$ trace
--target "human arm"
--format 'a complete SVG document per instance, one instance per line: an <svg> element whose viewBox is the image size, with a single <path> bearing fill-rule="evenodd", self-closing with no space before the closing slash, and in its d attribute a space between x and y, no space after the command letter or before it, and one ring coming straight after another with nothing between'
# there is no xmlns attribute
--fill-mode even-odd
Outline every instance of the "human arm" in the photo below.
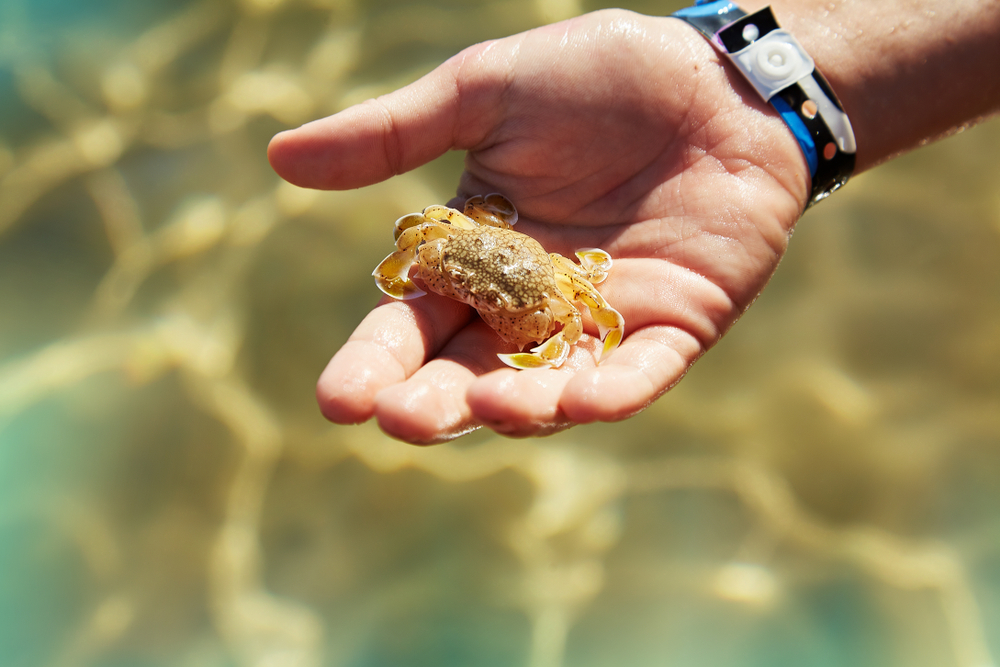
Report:
<svg viewBox="0 0 1000 667"><path fill-rule="evenodd" d="M452 148L469 151L459 195L500 191L516 202L523 218L517 228L539 238L548 249L568 254L580 246L599 246L611 252L617 263L601 292L625 315L626 340L600 367L594 364L594 345L579 345L562 369L520 372L499 368L500 340L463 306L436 296L382 304L369 315L322 375L317 391L323 413L336 422L358 422L374 416L388 433L411 442L438 442L481 424L512 435L544 434L580 422L622 419L642 409L674 383L733 323L758 294L777 265L810 189L805 161L784 124L696 32L679 21L608 10L470 48L419 81L392 94L274 138L269 152L277 172L299 185L337 189L363 186L409 170ZM875 36L869 3L844 3L834 10L810 1L775 5L778 20L803 43L840 96L855 126L860 170L998 107L997 86L959 86L946 76L953 26L935 24L927 35L924 21ZM976 21L941 5L967 32L960 46L997 61L983 26L997 23L996 4L975 3ZM912 105L915 84L932 90L956 87L951 105ZM890 17L896 7L930 6L935 3L884 3L877 6ZM917 69L921 51L941 58Z"/></svg>
<svg viewBox="0 0 1000 667"><path fill-rule="evenodd" d="M740 5L750 11L771 5L782 26L797 37L837 93L851 119L858 145L856 174L897 155L976 123L1000 109L1000 3L995 0L844 0L836 3L825 0L750 0Z"/></svg>

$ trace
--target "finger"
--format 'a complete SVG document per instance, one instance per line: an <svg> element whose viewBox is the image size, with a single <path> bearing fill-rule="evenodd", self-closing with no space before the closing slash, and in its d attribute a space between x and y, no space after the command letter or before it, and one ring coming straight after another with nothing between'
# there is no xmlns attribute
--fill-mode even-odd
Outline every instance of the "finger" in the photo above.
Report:
<svg viewBox="0 0 1000 667"><path fill-rule="evenodd" d="M469 388L466 397L474 418L498 433L514 437L522 437L546 435L566 428L571 425L558 406L564 388L571 378L571 372L549 369L516 371L511 368L484 375Z"/></svg>
<svg viewBox="0 0 1000 667"><path fill-rule="evenodd" d="M609 422L622 420L639 412L677 382L704 350L695 337L675 327L661 326L642 329L628 338L606 362L596 366L598 343L593 351L575 347L573 355L562 368L524 371L503 370L485 375L470 386L466 398L474 418L499 433L515 437L542 436L579 424L601 421Z"/></svg>
<svg viewBox="0 0 1000 667"><path fill-rule="evenodd" d="M321 411L328 420L343 424L364 422L375 414L375 397L383 388L406 381L429 358L436 354L454 334L468 322L471 312L468 307L449 299L430 296L406 302L386 301L367 316L345 344L332 358L317 383L317 398Z"/></svg>
<svg viewBox="0 0 1000 667"><path fill-rule="evenodd" d="M638 258L618 261L611 276L601 286L601 293L625 316L626 340L598 366L597 361L601 347L592 330L573 346L571 356L561 369L485 375L470 387L467 398L476 419L498 432L513 436L543 435L577 423L621 420L639 411L674 384L705 349L713 344L738 313L723 291L702 276L669 262Z"/></svg>
<svg viewBox="0 0 1000 667"><path fill-rule="evenodd" d="M519 437L545 435L577 424L620 421L639 412L677 382L700 355L702 348L695 338L674 327L656 327L637 332L616 351L611 361L582 368L578 371L550 370L490 373L469 387L468 398L474 417L499 433Z"/></svg>
<svg viewBox="0 0 1000 667"><path fill-rule="evenodd" d="M477 45L467 49L415 82L389 94L363 102L334 115L276 135L268 146L268 158L276 173L298 186L323 189L350 189L376 183L419 166L454 148L466 148L478 143L490 128L498 105L490 101L503 90L500 77L494 75L496 68L489 65L497 60L477 57L486 45ZM474 79L476 93L463 92L460 79ZM473 74L463 65L474 61ZM460 113L464 107L473 107L469 113Z"/></svg>
<svg viewBox="0 0 1000 667"><path fill-rule="evenodd" d="M740 315L740 310L726 290L701 274L671 261L646 258L616 259L607 280L597 287L609 305L623 314L626 340L636 332L651 327L666 325L687 332L698 340L704 348L711 347Z"/></svg>
<svg viewBox="0 0 1000 667"><path fill-rule="evenodd" d="M502 343L496 334L480 320L476 319L456 334L441 351L440 355L423 366L404 382L390 385L378 392L375 401L375 415L381 428L389 435L413 444L435 444L455 438L479 426L466 399L467 389L482 375L503 366L496 354L501 348Z"/></svg>
<svg viewBox="0 0 1000 667"><path fill-rule="evenodd" d="M559 406L566 419L574 423L607 422L619 421L636 414L678 382L703 352L714 344L737 318L740 312L726 291L703 275L670 261L644 258L629 258L616 262L607 281L601 285L601 294L624 315L626 337L618 348L598 366L581 370L568 381L559 400Z"/></svg>
<svg viewBox="0 0 1000 667"><path fill-rule="evenodd" d="M573 426L559 405L565 387L574 375L597 364L602 348L601 340L586 334L572 346L569 356L558 369L539 369L516 371L507 368L482 376L470 387L466 397L475 419L499 433L514 437L544 436Z"/></svg>
<svg viewBox="0 0 1000 667"><path fill-rule="evenodd" d="M428 363L406 382L389 386L379 392L376 398L375 416L381 429L390 436L409 443L421 445L436 444L453 439L478 427L464 399L465 392L476 376L472 369L447 359L437 359Z"/></svg>
<svg viewBox="0 0 1000 667"><path fill-rule="evenodd" d="M570 378L561 395L559 405L568 420L574 423L607 422L619 421L638 413L680 380L705 349L695 336L679 328L668 326L650 326L631 334L606 362L594 368L584 370Z"/></svg>

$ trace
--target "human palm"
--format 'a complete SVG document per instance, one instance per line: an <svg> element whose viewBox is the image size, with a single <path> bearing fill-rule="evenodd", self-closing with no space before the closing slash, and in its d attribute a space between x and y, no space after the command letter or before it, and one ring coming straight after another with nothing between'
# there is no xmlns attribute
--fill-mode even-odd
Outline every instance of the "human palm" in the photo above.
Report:
<svg viewBox="0 0 1000 667"><path fill-rule="evenodd" d="M517 371L503 367L495 353L510 350L468 307L435 294L407 302L383 301L362 323L320 377L317 393L324 415L338 423L354 423L376 417L388 434L415 443L441 442L482 424L510 435L540 435L578 423L619 420L636 413L673 385L705 350L712 346L752 301L776 267L808 193L808 171L793 137L777 116L721 64L709 45L681 21L606 10L467 49L409 87L275 137L268 151L273 166L284 178L303 186L336 189L360 187L412 169L451 149L468 150L458 198L498 191L514 201L520 213L517 229L537 238L548 251L570 254L579 247L602 247L616 262L600 292L625 317L626 337L618 349L596 366L600 346L592 334L583 338L560 369Z"/></svg>

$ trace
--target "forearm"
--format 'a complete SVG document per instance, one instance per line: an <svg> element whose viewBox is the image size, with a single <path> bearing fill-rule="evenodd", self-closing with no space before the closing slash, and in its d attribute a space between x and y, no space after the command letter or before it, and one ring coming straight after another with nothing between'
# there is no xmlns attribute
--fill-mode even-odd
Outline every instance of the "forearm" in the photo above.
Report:
<svg viewBox="0 0 1000 667"><path fill-rule="evenodd" d="M854 127L858 148L856 171L860 172L895 155L1000 111L1000 0L749 0L738 4L752 12L770 3L780 24L798 38L841 99Z"/></svg>

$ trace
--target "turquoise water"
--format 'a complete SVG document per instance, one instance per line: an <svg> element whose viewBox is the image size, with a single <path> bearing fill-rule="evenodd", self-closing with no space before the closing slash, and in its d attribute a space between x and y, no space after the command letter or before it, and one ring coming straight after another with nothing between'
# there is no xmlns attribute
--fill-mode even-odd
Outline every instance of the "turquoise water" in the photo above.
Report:
<svg viewBox="0 0 1000 667"><path fill-rule="evenodd" d="M387 252L392 219L451 196L462 164L459 154L371 188L345 193L308 193L282 184L267 165L263 151L272 133L409 82L464 46L598 7L572 0L408 3L350 1L8 2L0 7L0 652L2 665L111 667L525 665L532 667L870 665L986 667L1000 657L1000 154L1000 124L989 122L861 176L802 219L779 273L749 313L676 389L636 419L520 442L478 432L441 447L420 450L386 439L374 426L336 427L323 422L312 397L317 373L377 298L369 271ZM671 7L636 2L632 9L665 14Z"/></svg>

